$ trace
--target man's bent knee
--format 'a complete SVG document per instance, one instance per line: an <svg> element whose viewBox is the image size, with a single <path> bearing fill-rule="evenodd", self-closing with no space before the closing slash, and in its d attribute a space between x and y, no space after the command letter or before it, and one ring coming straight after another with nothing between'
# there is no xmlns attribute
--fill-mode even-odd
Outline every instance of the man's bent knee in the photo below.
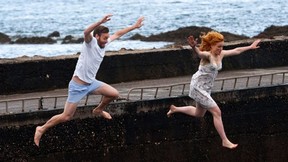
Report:
<svg viewBox="0 0 288 162"><path fill-rule="evenodd" d="M62 114L61 117L62 121L65 122L70 121L71 120L73 116L69 115Z"/></svg>
<svg viewBox="0 0 288 162"><path fill-rule="evenodd" d="M119 98L120 95L118 91L116 89L116 93L115 91L112 97L114 98L112 99L115 99Z"/></svg>
<svg viewBox="0 0 288 162"><path fill-rule="evenodd" d="M116 89L112 91L111 91L109 95L106 95L106 97L113 99L113 100L119 98L120 95L118 91ZM104 94L104 96L105 96L105 95Z"/></svg>

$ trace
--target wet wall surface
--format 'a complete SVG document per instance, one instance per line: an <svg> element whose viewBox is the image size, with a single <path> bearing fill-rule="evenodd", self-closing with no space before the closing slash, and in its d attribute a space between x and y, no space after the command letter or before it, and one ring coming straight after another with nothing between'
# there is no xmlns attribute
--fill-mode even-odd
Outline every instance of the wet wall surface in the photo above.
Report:
<svg viewBox="0 0 288 162"><path fill-rule="evenodd" d="M96 78L109 84L148 79L154 79L190 75L197 70L199 63L199 59L194 55L190 49L168 49L164 50L154 50L142 52L134 52L128 51L127 54L110 54L104 58ZM25 61L17 60L8 60L4 61L0 60L0 82L1 86L0 90L0 94L8 94L41 91L62 88L67 88L69 82L73 74L78 57L74 56L75 57L58 58L29 59ZM247 51L239 55L223 59L223 70L231 70L255 68L263 68L283 66L287 66L288 59L287 54L287 45L288 39L278 40L263 40L260 44L260 49ZM250 43L244 42L240 42L235 44L231 44L224 47L225 49L229 49L237 47L250 45Z"/></svg>
<svg viewBox="0 0 288 162"><path fill-rule="evenodd" d="M277 161L282 162L288 160L288 134L287 85L253 89L213 93L213 96L221 108L225 128L227 135L231 141L239 144L238 148L234 150L230 150L222 147L220 138L213 125L213 120L211 115L207 113L204 118L196 118L181 114L175 114L169 118L166 115L169 105L174 104L178 106L192 104L192 100L186 96L182 96L173 98L131 102L116 103L109 105L107 110L113 115L113 120L109 121L102 118L89 116L93 107L83 107L78 109L74 120L56 126L47 131L41 140L39 149L33 143L33 137L36 126L42 123L55 114L61 112L60 110L29 113L20 115L4 116L1 117L1 123L7 123L6 126L2 124L0 130L0 159L4 161L113 161L138 161L149 162L153 161L157 162L172 161L230 161ZM8 118L11 123L9 125Z"/></svg>

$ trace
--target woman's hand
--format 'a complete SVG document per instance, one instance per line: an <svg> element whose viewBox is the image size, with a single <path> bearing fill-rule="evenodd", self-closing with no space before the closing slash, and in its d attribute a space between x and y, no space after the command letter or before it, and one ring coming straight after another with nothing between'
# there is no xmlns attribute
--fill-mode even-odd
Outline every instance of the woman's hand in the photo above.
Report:
<svg viewBox="0 0 288 162"><path fill-rule="evenodd" d="M193 36L189 36L187 39L188 44L193 48L197 45L197 40L196 38L195 40Z"/></svg>
<svg viewBox="0 0 288 162"><path fill-rule="evenodd" d="M256 49L260 47L258 45L261 40L259 39L258 39L254 41L250 46L251 49Z"/></svg>
<svg viewBox="0 0 288 162"><path fill-rule="evenodd" d="M140 17L134 25L135 28L139 28L143 26L144 17L142 17L144 16Z"/></svg>

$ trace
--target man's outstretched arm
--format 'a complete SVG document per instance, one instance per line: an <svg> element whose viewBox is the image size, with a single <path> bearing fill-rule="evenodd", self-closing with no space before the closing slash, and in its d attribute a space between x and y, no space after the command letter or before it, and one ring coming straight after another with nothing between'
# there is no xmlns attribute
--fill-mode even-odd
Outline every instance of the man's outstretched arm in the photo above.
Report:
<svg viewBox="0 0 288 162"><path fill-rule="evenodd" d="M92 39L93 36L92 36L91 32L98 26L99 26L104 23L110 20L110 18L112 15L113 14L109 14L105 16L99 21L94 23L89 26L84 31L84 39L86 43L89 43Z"/></svg>
<svg viewBox="0 0 288 162"><path fill-rule="evenodd" d="M142 26L143 26L144 17L140 17L135 24L131 26L120 30L116 32L112 35L110 37L111 41L112 41L119 38L125 34L135 29L137 29L141 27Z"/></svg>

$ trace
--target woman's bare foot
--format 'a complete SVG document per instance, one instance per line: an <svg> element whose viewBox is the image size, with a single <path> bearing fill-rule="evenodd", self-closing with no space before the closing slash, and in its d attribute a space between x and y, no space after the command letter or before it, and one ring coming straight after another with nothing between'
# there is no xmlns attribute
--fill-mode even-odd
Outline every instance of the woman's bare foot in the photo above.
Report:
<svg viewBox="0 0 288 162"><path fill-rule="evenodd" d="M171 117L171 116L175 111L176 108L173 104L172 106L171 104L170 109L167 113L167 117Z"/></svg>
<svg viewBox="0 0 288 162"><path fill-rule="evenodd" d="M223 140L222 142L222 146L227 148L232 149L236 148L238 145L239 144L234 144L227 139L228 140Z"/></svg>
<svg viewBox="0 0 288 162"><path fill-rule="evenodd" d="M112 119L111 115L107 112L105 111L99 110L96 108L94 109L93 109L92 113L96 115L99 115L107 119L111 120Z"/></svg>
<svg viewBox="0 0 288 162"><path fill-rule="evenodd" d="M44 132L41 130L41 126L37 126L35 132L34 139L34 143L37 144L35 145L39 147L40 140Z"/></svg>

